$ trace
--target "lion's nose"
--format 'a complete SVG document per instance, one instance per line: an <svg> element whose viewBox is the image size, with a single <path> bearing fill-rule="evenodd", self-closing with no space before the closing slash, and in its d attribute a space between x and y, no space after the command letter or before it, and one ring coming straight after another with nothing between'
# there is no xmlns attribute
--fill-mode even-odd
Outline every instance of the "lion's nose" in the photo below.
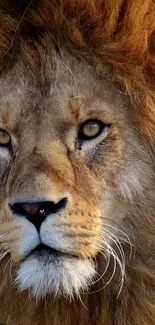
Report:
<svg viewBox="0 0 155 325"><path fill-rule="evenodd" d="M13 213L20 217L24 217L32 223L36 228L39 232L42 223L47 217L49 215L56 214L65 208L65 207L67 203L67 198L64 198L59 201L60 202L55 203L51 201L44 201L32 203L26 202L16 203L12 205L10 205L10 207Z"/></svg>

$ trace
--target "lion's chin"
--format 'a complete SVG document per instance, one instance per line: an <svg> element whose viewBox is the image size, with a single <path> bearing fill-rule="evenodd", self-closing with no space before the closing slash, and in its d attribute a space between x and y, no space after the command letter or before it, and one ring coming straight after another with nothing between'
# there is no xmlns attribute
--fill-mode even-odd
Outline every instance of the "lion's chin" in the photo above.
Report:
<svg viewBox="0 0 155 325"><path fill-rule="evenodd" d="M73 297L74 295L78 295L82 292L89 289L88 288L96 274L95 267L92 261L85 259L80 259L72 256L51 254L44 251L38 255L34 253L26 258L21 264L17 274L17 284L21 290L30 289L31 294L36 297L43 297L47 295L47 294L62 295L69 297Z"/></svg>

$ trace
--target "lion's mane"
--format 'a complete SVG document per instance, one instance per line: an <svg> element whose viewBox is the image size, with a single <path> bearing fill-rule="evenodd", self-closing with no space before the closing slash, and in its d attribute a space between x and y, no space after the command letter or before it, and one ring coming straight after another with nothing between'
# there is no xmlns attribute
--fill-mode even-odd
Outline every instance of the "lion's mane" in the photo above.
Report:
<svg viewBox="0 0 155 325"><path fill-rule="evenodd" d="M47 0L33 1L3 0L0 5L0 73L5 74L14 65L19 55L30 65L35 65L35 52L39 43L47 31L51 33L55 44L62 44L70 52L77 57L82 56L95 66L99 73L108 75L115 83L121 92L128 92L133 105L137 108L141 129L141 133L145 140L149 142L154 160L155 122L155 4L153 0ZM43 308L47 309L46 313L47 317L46 324L61 325L59 324L102 325L155 325L155 319L155 212L151 211L148 218L146 206L143 210L146 215L146 222L141 226L141 212L133 221L133 226L142 227L140 237L136 240L137 255L135 255L136 263L133 262L133 266L127 267L127 280L123 288L121 295L117 300L113 292L113 288L109 286L98 293L82 296L83 302L75 301L70 303L61 298L52 302L39 301L37 305L35 301L28 299L25 293L20 299L17 292L13 287L10 291L11 284L10 276L3 271L1 275L1 297L11 314L3 316L8 319L8 324L12 324L10 316L16 319L16 324L23 325L44 323L41 312ZM18 323L21 318L23 323ZM8 291L6 295L6 286Z"/></svg>
<svg viewBox="0 0 155 325"><path fill-rule="evenodd" d="M68 50L77 55L83 56L95 62L101 71L104 64L104 74L106 68L106 72L116 81L120 84L123 90L129 92L135 105L139 107L142 130L151 137L154 136L154 124L155 118L154 114L155 90L155 60L154 56L155 50L155 5L153 0L143 1L145 0L117 1L101 1L103 0L91 1L82 0L78 1L53 1L49 0L31 1L22 1L21 3L17 0L13 1L5 0L0 5L0 49L1 71L2 72L9 68L16 60L19 52L24 54L28 61L34 59L28 55L30 50L34 49L31 40L39 41L47 31L51 31L54 41L66 46Z"/></svg>

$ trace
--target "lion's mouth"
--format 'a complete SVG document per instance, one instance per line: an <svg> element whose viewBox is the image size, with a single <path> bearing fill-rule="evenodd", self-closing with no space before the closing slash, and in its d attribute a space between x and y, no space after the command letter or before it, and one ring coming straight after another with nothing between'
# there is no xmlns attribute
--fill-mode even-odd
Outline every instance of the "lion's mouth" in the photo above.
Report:
<svg viewBox="0 0 155 325"><path fill-rule="evenodd" d="M78 256L76 256L76 255L65 252L60 251L55 249L56 248L52 248L42 243L37 246L22 259L22 262L26 260L29 257L33 255L38 256L36 257L49 256L55 257L64 256L74 257L78 258Z"/></svg>
<svg viewBox="0 0 155 325"><path fill-rule="evenodd" d="M34 254L34 253L39 255L43 253L46 253L54 255L57 255L64 254L59 251L44 244L39 244L36 248L32 250L30 254Z"/></svg>

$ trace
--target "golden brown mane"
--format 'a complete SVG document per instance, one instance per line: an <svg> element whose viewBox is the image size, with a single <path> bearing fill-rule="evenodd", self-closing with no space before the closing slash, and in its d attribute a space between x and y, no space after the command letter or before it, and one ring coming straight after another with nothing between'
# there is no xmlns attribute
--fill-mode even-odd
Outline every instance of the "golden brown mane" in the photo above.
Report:
<svg viewBox="0 0 155 325"><path fill-rule="evenodd" d="M48 33L52 34L53 43L56 48L60 46L78 58L82 57L93 65L100 75L106 74L106 78L112 80L119 92L127 93L137 113L140 124L142 139L147 142L148 149L154 160L155 119L155 0L30 0L2 0L0 7L0 74L5 76L18 60L19 55L25 64L35 67L36 63L35 54L39 52L39 44L44 41ZM11 325L11 317L16 321L17 325L30 325L29 319L33 325L44 324L45 318L40 311L46 309L47 313L46 325L73 325L155 325L155 259L153 259L155 242L154 197L154 183L152 179L150 195L146 193L145 203L143 208L143 197L141 201L141 206L137 203L136 210L130 217L130 223L137 229L140 225L140 233L136 246L137 250L130 266L127 261L126 276L126 281L118 301L113 286L105 288L103 296L102 291L98 293L99 285L94 286L95 295L82 295L82 301L74 301L70 302L66 299L61 298L44 301L40 300L37 306L35 299L29 299L28 293L23 292L19 295L18 290L12 284L9 273L4 276L7 259L1 263L0 276L1 280L0 289L0 299L7 308L1 313L4 319L8 319L8 323L3 325ZM130 315L130 306L133 302L132 310ZM6 315L9 308L11 316ZM150 208L149 215L147 219L148 207ZM150 258L151 248L153 253ZM118 278L116 273L116 283ZM128 247L126 251L128 256ZM20 311L18 316L18 308Z"/></svg>
<svg viewBox="0 0 155 325"><path fill-rule="evenodd" d="M0 6L0 50L1 70L2 72L13 64L18 54L24 50L24 43L26 42L28 46L33 47L32 42L40 39L48 31L53 34L53 40L62 44L75 54L83 56L95 62L98 68L102 71L102 65L106 66L107 74L111 75L114 80L119 83L122 90L130 93L132 100L139 109L142 132L154 138L155 127L154 123L155 119L154 112L155 94L155 63L154 59L155 49L155 5L153 0L143 1L145 0L117 1L109 0L85 1L87 0L74 1L70 0L60 1L40 0L39 2L35 1L23 1L22 7L17 0L12 3L11 1L4 1Z"/></svg>

